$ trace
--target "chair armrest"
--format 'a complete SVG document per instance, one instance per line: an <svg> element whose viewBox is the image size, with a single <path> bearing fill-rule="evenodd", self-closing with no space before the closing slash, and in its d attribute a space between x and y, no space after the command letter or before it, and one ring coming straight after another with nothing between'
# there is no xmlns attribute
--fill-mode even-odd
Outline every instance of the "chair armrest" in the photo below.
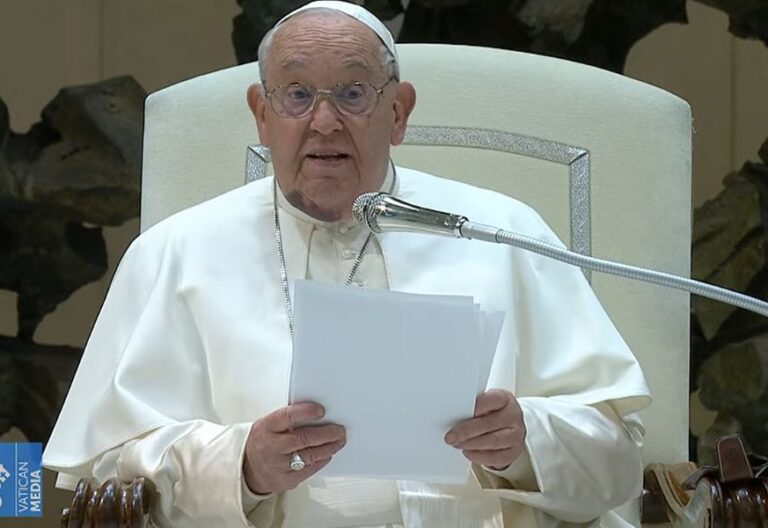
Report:
<svg viewBox="0 0 768 528"><path fill-rule="evenodd" d="M143 478L138 478L129 483L122 483L116 478L110 479L100 485L95 479L81 478L77 485L71 506L62 511L60 528L147 528L149 521L149 498L152 487L151 482Z"/></svg>
<svg viewBox="0 0 768 528"><path fill-rule="evenodd" d="M147 528L149 517L149 497L152 483L144 478L138 478L129 483L122 483L116 478L110 479L99 486L95 479L83 479L78 482L71 506L62 511L61 528ZM641 501L641 520L643 524L669 523L674 514L679 515L690 500L691 492L684 490L682 484L696 469L696 465L691 462L679 464L649 464L644 471L644 480Z"/></svg>
<svg viewBox="0 0 768 528"><path fill-rule="evenodd" d="M696 464L692 462L686 462L677 464L648 464L645 469L643 479L643 490L641 498L641 522L645 524L668 523L680 516L692 497L692 491L683 489L683 482L695 472L697 468Z"/></svg>

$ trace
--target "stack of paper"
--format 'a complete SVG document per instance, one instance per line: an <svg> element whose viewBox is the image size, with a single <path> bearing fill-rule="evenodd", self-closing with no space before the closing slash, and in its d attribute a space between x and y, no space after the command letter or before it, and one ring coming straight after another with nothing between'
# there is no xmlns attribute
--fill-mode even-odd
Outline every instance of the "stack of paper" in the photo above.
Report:
<svg viewBox="0 0 768 528"><path fill-rule="evenodd" d="M347 444L319 474L324 477L364 477L458 483L467 481L468 464L461 452L444 442L444 435L455 423L472 417L476 395L484 391L503 320L503 313L488 314L480 310L471 297L423 295L331 285L307 281L297 281L294 293L295 338L291 379L291 402L314 401L326 408L325 422L339 423L347 428Z"/></svg>

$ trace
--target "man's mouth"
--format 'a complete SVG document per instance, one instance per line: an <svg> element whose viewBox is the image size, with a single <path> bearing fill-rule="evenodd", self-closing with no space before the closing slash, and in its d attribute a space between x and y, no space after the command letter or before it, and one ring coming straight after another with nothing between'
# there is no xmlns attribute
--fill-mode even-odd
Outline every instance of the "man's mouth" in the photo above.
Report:
<svg viewBox="0 0 768 528"><path fill-rule="evenodd" d="M326 153L311 153L306 156L310 158L323 161L334 161L343 160L349 158L348 154L337 152L330 152Z"/></svg>

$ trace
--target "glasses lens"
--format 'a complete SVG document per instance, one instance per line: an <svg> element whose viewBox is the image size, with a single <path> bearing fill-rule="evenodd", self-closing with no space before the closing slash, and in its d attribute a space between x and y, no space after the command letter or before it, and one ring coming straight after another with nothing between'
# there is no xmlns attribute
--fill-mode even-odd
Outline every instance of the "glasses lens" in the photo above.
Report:
<svg viewBox="0 0 768 528"><path fill-rule="evenodd" d="M375 106L378 96L377 91L370 83L360 82L336 85L331 91L317 90L311 86L304 86L296 83L277 87L272 93L271 97L273 109L280 115L287 117L299 118L308 114L311 110L318 95L329 95L339 112L346 115L359 115L369 113Z"/></svg>
<svg viewBox="0 0 768 528"><path fill-rule="evenodd" d="M293 117L297 117L308 111L314 101L315 93L314 89L297 84L290 85L281 87L276 90L273 96L273 100L276 104L275 111L280 114Z"/></svg>
<svg viewBox="0 0 768 528"><path fill-rule="evenodd" d="M334 87L332 94L339 110L345 113L356 115L362 114L368 112L373 106L376 100L376 91L372 86L366 83L357 82Z"/></svg>

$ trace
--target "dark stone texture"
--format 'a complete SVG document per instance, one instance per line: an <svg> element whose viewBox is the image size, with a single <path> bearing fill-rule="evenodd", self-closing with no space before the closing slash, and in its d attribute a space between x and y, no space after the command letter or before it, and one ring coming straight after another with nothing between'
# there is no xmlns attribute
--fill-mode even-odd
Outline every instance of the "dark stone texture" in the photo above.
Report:
<svg viewBox="0 0 768 528"><path fill-rule="evenodd" d="M654 29L667 22L687 22L684 0L412 0L405 11L404 21L398 40L402 42L425 42L479 45L545 54L585 63L618 72L622 72L628 51L634 43ZM244 11L233 20L233 39L239 63L254 60L259 42L268 29L281 17L306 1L286 0L237 0ZM399 0L368 0L363 4L383 20L389 20L403 11Z"/></svg>
<svg viewBox="0 0 768 528"><path fill-rule="evenodd" d="M47 441L64 400L59 392L59 385L69 386L74 375L82 353L81 349L63 346L50 346L34 344L24 340L0 336L0 436L15 426L20 429L30 441Z"/></svg>
<svg viewBox="0 0 768 528"><path fill-rule="evenodd" d="M561 39L567 46L577 41L583 30L587 12L595 0L540 0L526 2L517 12L517 16L530 30L533 35L539 35L547 33L561 35Z"/></svg>
<svg viewBox="0 0 768 528"><path fill-rule="evenodd" d="M232 40L238 63L241 64L257 60L258 45L265 34L282 17L293 10L309 2L309 0L236 0L243 11L233 19L233 25Z"/></svg>
<svg viewBox="0 0 768 528"><path fill-rule="evenodd" d="M701 402L708 408L718 412L715 422L698 440L697 454L699 463L713 463L715 455L715 443L718 435L741 431L752 450L768 454L768 319L755 313L699 297L694 297L691 361L692 389L699 389ZM748 162L738 171L727 176L720 194L696 210L694 214L692 273L695 278L720 285L762 299L768 299L768 165ZM761 146L760 157L765 160L768 154L768 141Z"/></svg>
<svg viewBox="0 0 768 528"><path fill-rule="evenodd" d="M4 102L0 98L0 153L5 151L10 132L9 113L7 107ZM0 155L0 196L9 194L11 191L12 178L4 156Z"/></svg>
<svg viewBox="0 0 768 528"><path fill-rule="evenodd" d="M121 224L139 213L141 145L144 91L131 77L119 77L90 85L63 89L44 109L41 118L26 134L15 134L9 128L9 111L0 100L0 288L17 292L18 335L14 338L0 335L0 435L16 426L32 441L47 441L82 353L82 349L40 345L33 342L34 333L41 320L80 287L102 277L107 269L107 254L101 226Z"/></svg>
<svg viewBox="0 0 768 528"><path fill-rule="evenodd" d="M761 164L746 163L740 171L727 176L724 181L724 189L716 198L705 203L694 211L692 257L692 277L738 291L747 291L766 264L764 219L761 205L768 196L760 183L765 177L765 166ZM714 338L725 321L737 311L736 307L696 296L693 300L694 311L706 339L710 340Z"/></svg>
<svg viewBox="0 0 768 528"><path fill-rule="evenodd" d="M741 431L753 450L760 453L768 453L768 374L768 335L764 334L742 342L730 344L723 347L703 364L699 373L700 397L703 404L709 408L720 412L714 428L721 429L727 424L727 429ZM699 452L704 454L712 450L705 438Z"/></svg>
<svg viewBox="0 0 768 528"><path fill-rule="evenodd" d="M726 345L704 362L699 373L700 383L700 399L709 409L739 414L740 409L754 405L765 393L768 382L768 347L768 337L760 336L743 342Z"/></svg>
<svg viewBox="0 0 768 528"><path fill-rule="evenodd" d="M719 412L716 416L714 422L711 427L700 436L697 441L695 450L691 450L692 456L700 465L716 465L718 462L716 448L717 439L722 435L738 433L742 432L741 424L732 416L726 412ZM756 452L751 446L748 438L744 438L745 442L745 447L750 451Z"/></svg>
<svg viewBox="0 0 768 528"><path fill-rule="evenodd" d="M596 0L587 12L583 31L578 40L574 42L572 50L566 48L562 54L556 47L549 54L607 69L619 73L623 72L625 62L630 49L638 41L655 29L667 23L688 23L684 0Z"/></svg>
<svg viewBox="0 0 768 528"><path fill-rule="evenodd" d="M411 0L406 11L401 33L397 39L401 42L426 42L480 45L549 55L589 64L617 72L622 72L630 48L648 33L666 23L687 23L685 0ZM258 45L263 35L280 18L309 0L237 0L244 12L234 17L232 38L239 64L255 60ZM768 45L768 3L764 0L697 0L726 13L730 20L729 30L737 37L759 39ZM389 20L403 12L402 2L398 0L365 0L364 5L382 20Z"/></svg>
<svg viewBox="0 0 768 528"><path fill-rule="evenodd" d="M729 17L729 31L736 36L741 38L758 39L768 46L768 3L764 0L696 0L699 2L710 6L725 12Z"/></svg>
<svg viewBox="0 0 768 528"><path fill-rule="evenodd" d="M18 292L18 337L31 341L39 322L80 287L103 276L107 268L106 248L100 225L120 225L139 214L141 144L144 91L131 77L119 77L90 85L63 89L43 110L42 119L25 134L14 134L8 127L8 109L0 101L0 288Z"/></svg>
<svg viewBox="0 0 768 528"><path fill-rule="evenodd" d="M570 0L566 2L529 2L498 0L483 0L467 5L443 9L429 8L418 2L411 2L406 12L403 28L399 38L400 42L444 42L477 45L531 52L563 58L592 65L617 72L622 72L628 51L636 41L664 23L687 21L684 0L650 0Z"/></svg>
<svg viewBox="0 0 768 528"><path fill-rule="evenodd" d="M27 135L11 135L4 153L14 180L14 195L18 198L54 208L69 221L106 225L120 225L127 219L138 215L140 188L141 138L142 132L144 91L131 77L119 77L91 85L63 89L42 111L42 121L34 125Z"/></svg>
<svg viewBox="0 0 768 528"><path fill-rule="evenodd" d="M18 292L18 336L31 341L36 327L43 318L82 286L102 277L107 269L106 249L100 227L88 228L78 223L67 221L56 215L47 206L5 197L0 200L0 288Z"/></svg>
<svg viewBox="0 0 768 528"><path fill-rule="evenodd" d="M390 20L404 12L404 9L400 0L367 0L365 3L367 9L376 14L382 20ZM468 0L455 0L455 3L467 3Z"/></svg>

